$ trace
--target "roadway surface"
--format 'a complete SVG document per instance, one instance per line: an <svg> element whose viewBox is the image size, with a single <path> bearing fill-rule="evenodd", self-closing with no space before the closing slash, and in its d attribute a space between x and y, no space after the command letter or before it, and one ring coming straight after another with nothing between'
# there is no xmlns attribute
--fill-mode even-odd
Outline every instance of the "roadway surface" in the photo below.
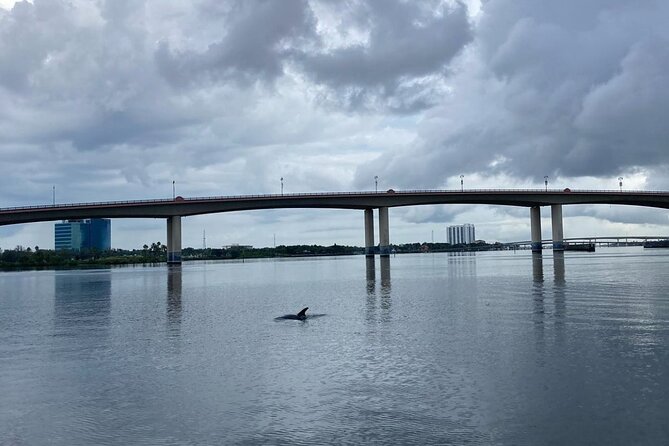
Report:
<svg viewBox="0 0 669 446"><path fill-rule="evenodd" d="M354 209L444 204L480 204L530 207L537 206L581 204L608 204L642 206L669 209L669 192L569 190L468 190L464 191L442 190L414 190L389 192L357 192L261 195L204 197L129 201L62 204L7 208L0 208L0 225L87 218L165 218L175 216L190 216L204 214L251 210L290 208L321 208Z"/></svg>

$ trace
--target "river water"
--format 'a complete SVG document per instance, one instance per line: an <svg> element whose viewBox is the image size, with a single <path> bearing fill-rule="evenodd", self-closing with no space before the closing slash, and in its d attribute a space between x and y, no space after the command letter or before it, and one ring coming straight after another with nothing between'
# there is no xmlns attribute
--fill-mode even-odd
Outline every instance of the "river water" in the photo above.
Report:
<svg viewBox="0 0 669 446"><path fill-rule="evenodd" d="M669 251L634 248L600 248L597 253L533 254L526 251L465 254L403 255L370 263L363 256L184 264L181 268L129 267L96 270L0 272L0 445L392 444L545 445L654 445L669 444ZM324 316L303 321L273 319L306 306Z"/></svg>

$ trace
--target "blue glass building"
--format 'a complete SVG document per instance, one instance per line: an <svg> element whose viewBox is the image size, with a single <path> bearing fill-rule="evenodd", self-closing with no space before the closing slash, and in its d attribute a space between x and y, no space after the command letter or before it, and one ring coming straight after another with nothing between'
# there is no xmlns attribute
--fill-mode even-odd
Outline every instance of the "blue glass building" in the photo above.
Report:
<svg viewBox="0 0 669 446"><path fill-rule="evenodd" d="M111 219L87 219L85 220L70 220L55 224L54 230L55 250L64 250L82 251L95 249L101 251L111 250Z"/></svg>

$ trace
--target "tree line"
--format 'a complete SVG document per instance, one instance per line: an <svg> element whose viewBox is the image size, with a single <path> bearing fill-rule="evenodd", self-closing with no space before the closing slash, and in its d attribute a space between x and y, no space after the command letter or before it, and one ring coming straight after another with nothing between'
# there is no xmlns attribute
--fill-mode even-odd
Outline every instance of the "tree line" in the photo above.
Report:
<svg viewBox="0 0 669 446"><path fill-rule="evenodd" d="M17 246L13 249L0 250L0 268L25 267L70 267L94 265L114 265L148 263L157 263L165 261L167 247L160 242L153 242L150 246L145 244L141 249L126 250L122 249L103 250L91 249L78 251L41 249L37 245L33 248L29 247Z"/></svg>
<svg viewBox="0 0 669 446"><path fill-rule="evenodd" d="M0 249L0 268L63 267L78 267L108 265L139 264L150 264L166 262L167 246L158 241L150 244L144 244L142 248L129 250L117 249L102 251L96 249L77 251L44 249L18 246L13 249L4 250ZM255 248L247 246L233 246L225 248L207 248L201 249L189 247L182 249L182 260L207 260L288 257L353 255L364 254L365 250L361 247L334 244L329 246L313 245L283 245L272 247ZM391 252L399 254L408 253L488 250L505 249L500 243L490 244L480 241L472 244L453 245L446 243L412 243L391 245Z"/></svg>

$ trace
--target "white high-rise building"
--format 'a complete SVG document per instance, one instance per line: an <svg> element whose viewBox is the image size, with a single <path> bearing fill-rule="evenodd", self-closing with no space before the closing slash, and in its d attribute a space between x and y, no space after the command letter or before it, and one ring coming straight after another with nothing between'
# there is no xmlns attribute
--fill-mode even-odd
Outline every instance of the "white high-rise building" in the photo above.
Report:
<svg viewBox="0 0 669 446"><path fill-rule="evenodd" d="M474 243L476 239L475 234L475 228L473 224L465 224L461 225L447 226L447 239L448 243L453 245L458 244L467 244Z"/></svg>

